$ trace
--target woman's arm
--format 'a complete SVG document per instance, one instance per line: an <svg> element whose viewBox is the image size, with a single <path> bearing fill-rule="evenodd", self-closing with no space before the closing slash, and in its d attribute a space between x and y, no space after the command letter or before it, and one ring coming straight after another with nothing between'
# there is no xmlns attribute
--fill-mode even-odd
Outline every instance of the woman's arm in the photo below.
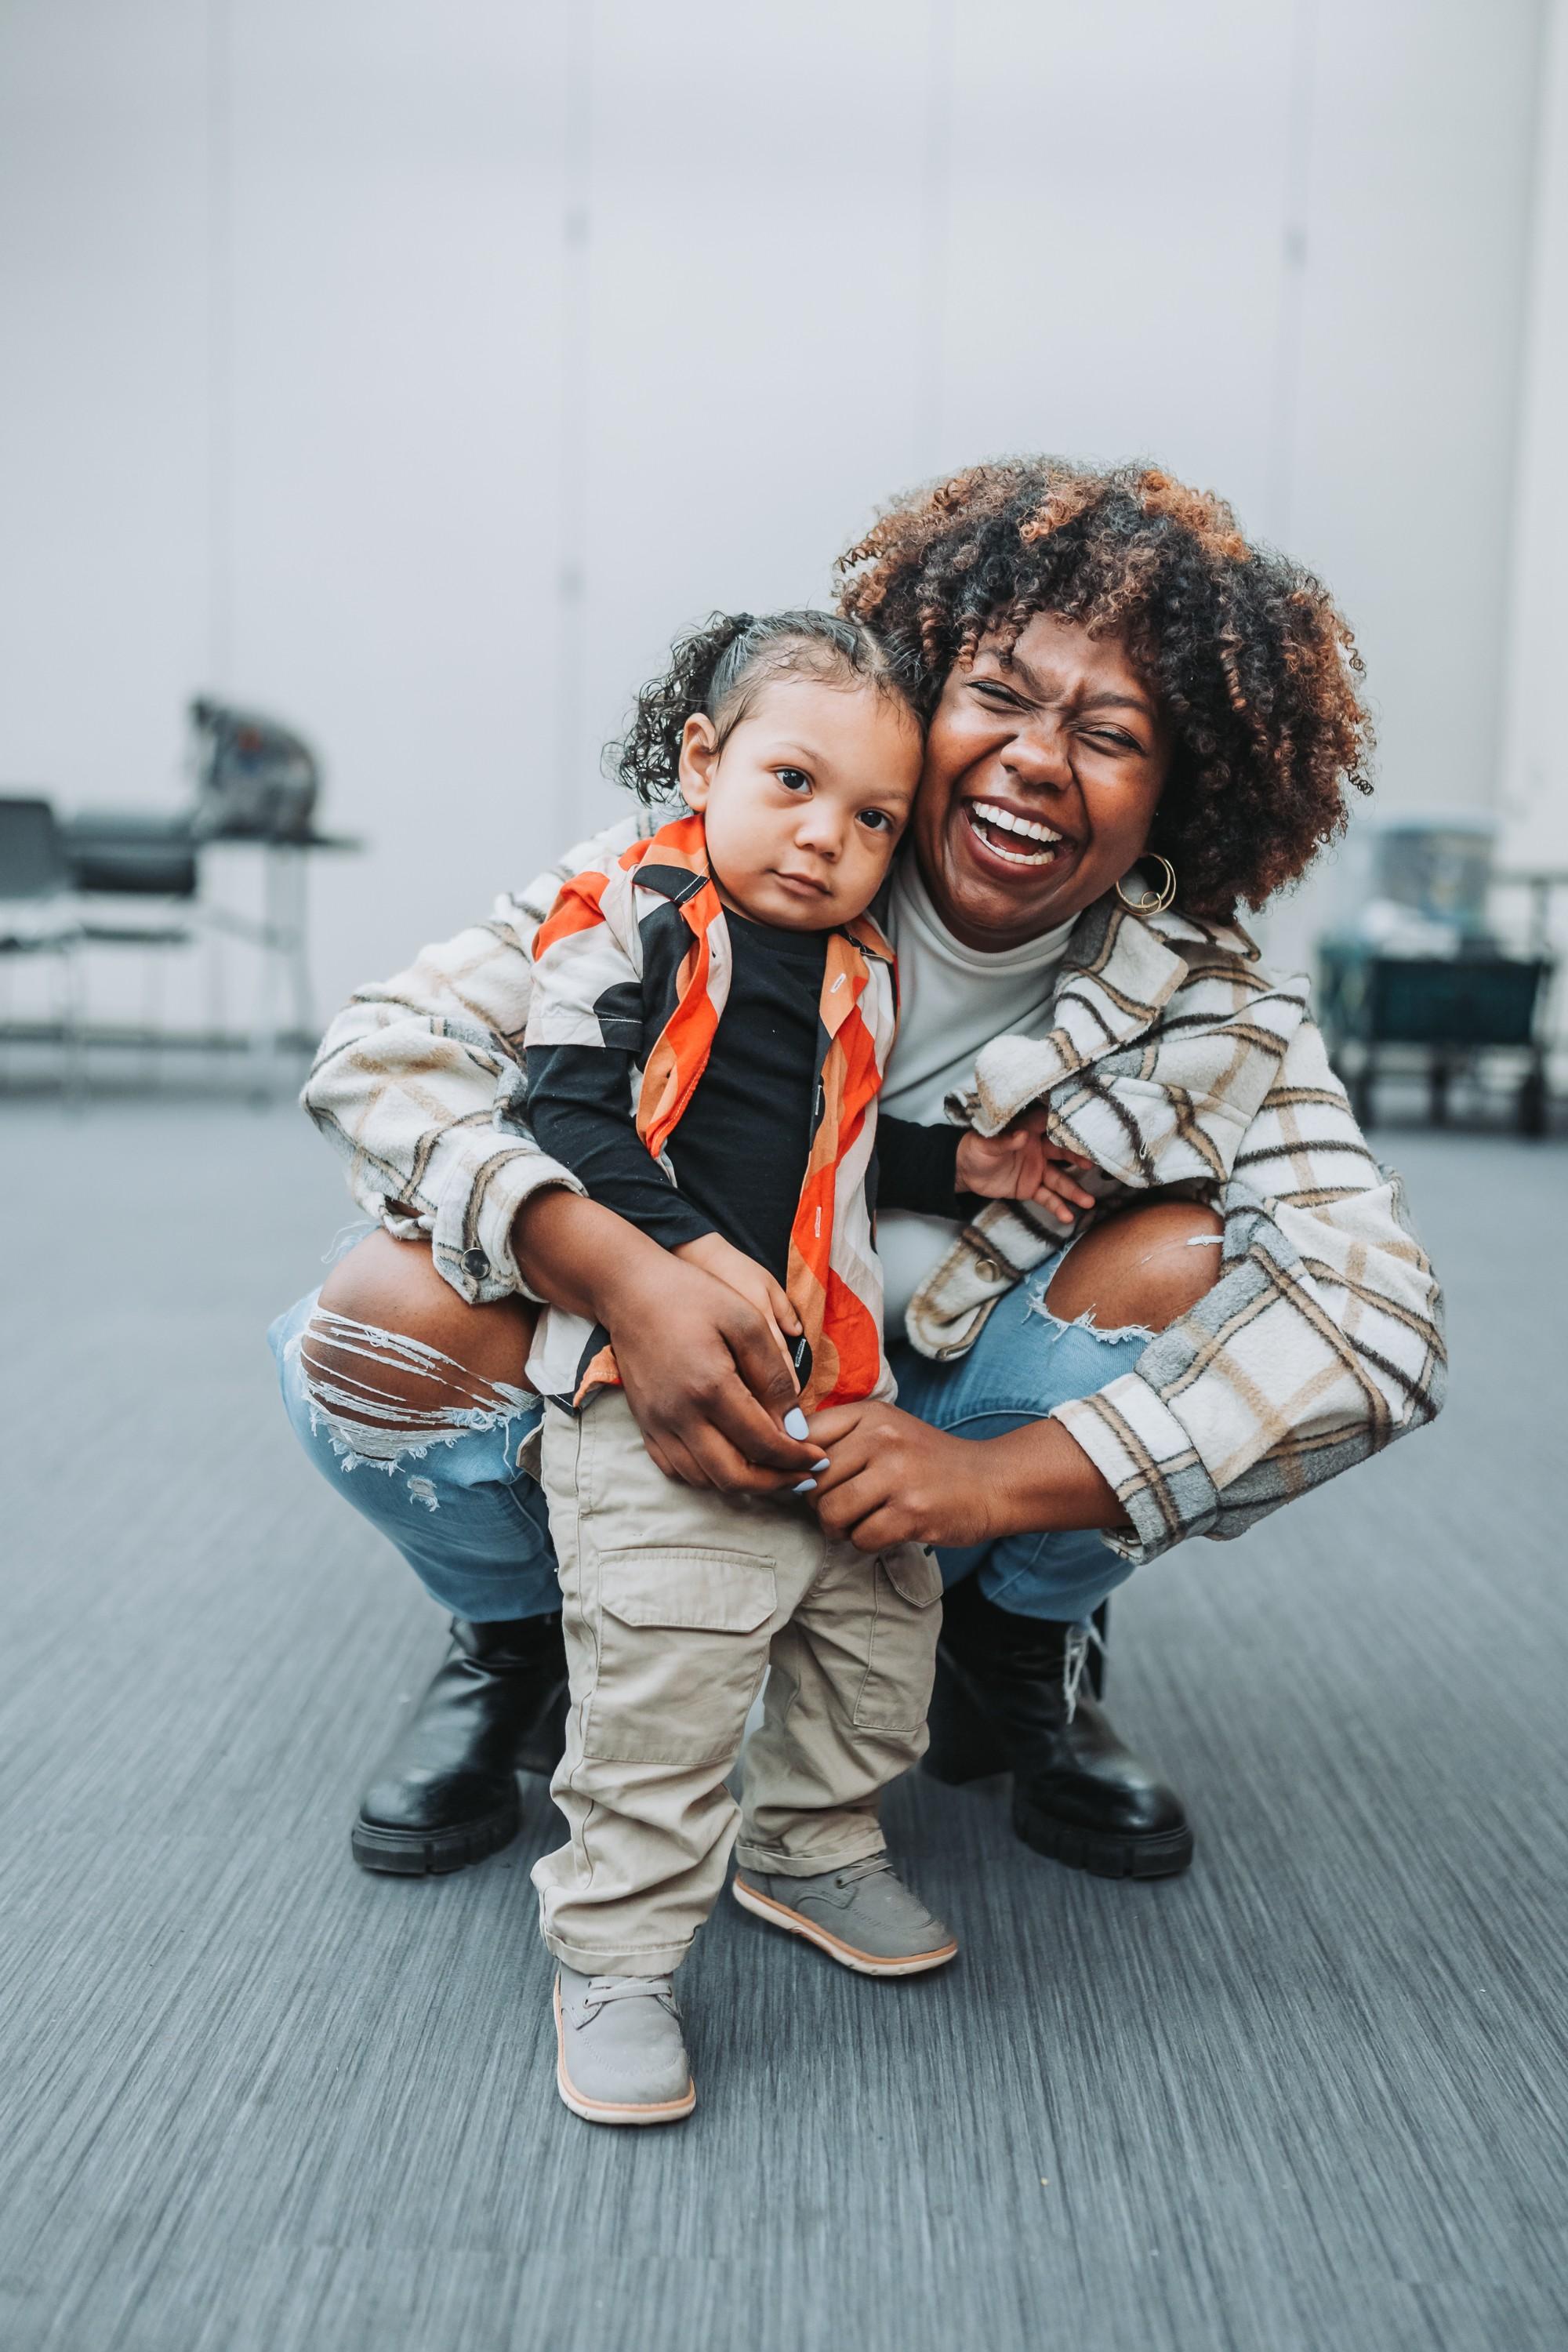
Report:
<svg viewBox="0 0 1568 2352"><path fill-rule="evenodd" d="M1082 1449L1058 1423L1047 1419L991 1439L963 1439L938 1431L892 1404L870 1403L833 1408L812 1417L811 1434L829 1454L830 1468L818 1478L817 1513L826 1528L871 1553L905 1540L960 1548L995 1541L1007 1535L1086 1528L1115 1529L1127 1524L1116 1496Z"/></svg>
<svg viewBox="0 0 1568 2352"><path fill-rule="evenodd" d="M1055 1417L1045 1417L994 1439L953 1438L884 1404L868 1404L819 1414L811 1433L831 1448L830 1468L819 1480L819 1512L826 1525L867 1550L902 1538L963 1548L1011 1535L1089 1528L1123 1538L1131 1532L1116 1495L1081 1446ZM1214 1283L1221 1234L1215 1213L1186 1199L1167 1198L1122 1208L1094 1226L1058 1266L1045 1295L1051 1312L1068 1323L1085 1317L1102 1329L1163 1330L1195 1306Z"/></svg>
<svg viewBox="0 0 1568 2352"><path fill-rule="evenodd" d="M481 1304L527 1289L511 1251L512 1224L522 1203L542 1187L575 1186L576 1179L537 1148L524 1113L522 1045L531 991L533 935L566 875L618 852L638 835L641 821L633 817L574 849L517 898L501 900L493 918L420 953L413 964L389 980L359 989L327 1030L301 1097L304 1108L346 1164L349 1185L361 1208L399 1239L428 1238L437 1270L466 1302Z"/></svg>
<svg viewBox="0 0 1568 2352"><path fill-rule="evenodd" d="M1096 1393L1058 1405L1048 1421L991 1441L952 1440L885 1406L846 1408L813 1421L835 1466L820 1482L823 1519L868 1549L900 1536L958 1546L1019 1531L1094 1527L1135 1563L1152 1559L1194 1533L1226 1538L1436 1416L1447 1380L1440 1294L1431 1266L1406 1223L1398 1181L1378 1166L1359 1132L1314 1024L1302 1023L1242 1139L1223 1195L1224 1255L1216 1281L1210 1249L1188 1297L1152 1310L1123 1299L1107 1321L1146 1323L1156 1334L1132 1369ZM1073 1254L1072 1267L1109 1228L1099 1226ZM1131 1207L1121 1221L1131 1224L1151 1213Z"/></svg>
<svg viewBox="0 0 1568 2352"><path fill-rule="evenodd" d="M1232 1538L1282 1504L1347 1469L1436 1415L1447 1391L1442 1297L1433 1269L1409 1225L1398 1178L1377 1163L1360 1132L1315 1024L1306 1019L1294 1034L1268 1092L1242 1137L1223 1191L1224 1249L1220 1280L1149 1345L1135 1366L1096 1395L1058 1406L1054 1417L1079 1443L1116 1496L1132 1532L1110 1541L1139 1564L1194 1534Z"/></svg>

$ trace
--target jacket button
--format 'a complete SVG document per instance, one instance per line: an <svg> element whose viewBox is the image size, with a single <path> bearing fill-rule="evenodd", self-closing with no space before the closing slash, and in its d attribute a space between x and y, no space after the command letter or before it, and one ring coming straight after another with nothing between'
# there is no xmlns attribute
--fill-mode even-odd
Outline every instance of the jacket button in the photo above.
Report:
<svg viewBox="0 0 1568 2352"><path fill-rule="evenodd" d="M465 1252L462 1262L465 1271L477 1279L482 1279L490 1273L489 1262L485 1253L477 1247Z"/></svg>
<svg viewBox="0 0 1568 2352"><path fill-rule="evenodd" d="M981 1256L975 1260L973 1269L977 1276L982 1282L988 1283L998 1279L1000 1269L996 1261L989 1256Z"/></svg>

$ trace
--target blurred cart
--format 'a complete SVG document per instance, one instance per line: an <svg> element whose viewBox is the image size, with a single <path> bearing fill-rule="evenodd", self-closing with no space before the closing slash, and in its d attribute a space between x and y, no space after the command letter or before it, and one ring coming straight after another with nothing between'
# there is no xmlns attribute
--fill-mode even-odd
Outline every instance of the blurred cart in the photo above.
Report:
<svg viewBox="0 0 1568 2352"><path fill-rule="evenodd" d="M1379 1076L1398 1066L1424 1072L1433 1123L1443 1124L1455 1080L1479 1078L1499 1054L1512 1058L1516 1124L1522 1134L1537 1138L1547 1129L1548 1098L1544 1010L1554 968L1542 927L1528 953L1510 952L1488 929L1488 900L1493 886L1494 820L1462 816L1393 820L1363 826L1358 856L1345 860L1352 903L1320 947L1320 1010L1331 1056L1349 1087L1358 1118L1365 1128L1373 1124Z"/></svg>

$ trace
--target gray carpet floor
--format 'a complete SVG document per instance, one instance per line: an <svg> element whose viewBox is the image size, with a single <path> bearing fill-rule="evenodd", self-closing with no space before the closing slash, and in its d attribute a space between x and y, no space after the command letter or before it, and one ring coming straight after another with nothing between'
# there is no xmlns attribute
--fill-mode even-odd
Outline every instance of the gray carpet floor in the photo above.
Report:
<svg viewBox="0 0 1568 2352"><path fill-rule="evenodd" d="M531 1783L523 1839L489 1864L437 1883L372 1879L351 1866L345 1830L359 1780L442 1649L442 1624L395 1559L298 1455L273 1395L264 1323L310 1281L348 1204L324 1150L295 1114L195 1104L0 1107L6 1215L0 1699L0 2346L20 2352L682 2352L696 2345L773 2352L992 2352L1562 2347L1568 2340L1563 2231L1568 1922L1562 1507L1564 1146L1489 1138L1386 1137L1449 1285L1456 1379L1442 1423L1231 1546L1195 1545L1140 1578L1117 1610L1111 1693L1117 1720L1182 1786L1200 1831L1191 1875L1153 1888L1069 1875L1011 1842L1001 1794L906 1781L889 1803L891 1836L919 1885L963 1934L962 1960L936 1979L868 1984L721 1906L683 1980L701 2103L691 2124L660 2135L596 2132L559 2107L528 1865L553 1834L546 1793Z"/></svg>

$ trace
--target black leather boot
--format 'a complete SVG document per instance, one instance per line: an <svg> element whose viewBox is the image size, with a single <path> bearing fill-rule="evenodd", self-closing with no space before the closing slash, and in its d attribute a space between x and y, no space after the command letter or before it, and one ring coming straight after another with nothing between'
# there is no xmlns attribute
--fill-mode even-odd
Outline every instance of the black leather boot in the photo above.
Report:
<svg viewBox="0 0 1568 2352"><path fill-rule="evenodd" d="M452 1620L453 1651L440 1667L365 1794L352 1836L353 1856L365 1869L402 1874L442 1874L481 1860L509 1843L521 1825L517 1770L552 1772L563 1750L567 1701L565 1656L559 1612L523 1620L482 1623Z"/></svg>
<svg viewBox="0 0 1568 2352"><path fill-rule="evenodd" d="M1191 1863L1194 1841L1178 1796L1147 1769L1121 1741L1099 1700L1100 1675L1086 1674L1070 1713L1065 1685L1069 1626L1008 1613L983 1597L972 1577L946 1594L925 1769L953 1785L1005 1771L1013 1775L1013 1823L1018 1837L1036 1851L1073 1867L1109 1876L1156 1877L1179 1874Z"/></svg>

